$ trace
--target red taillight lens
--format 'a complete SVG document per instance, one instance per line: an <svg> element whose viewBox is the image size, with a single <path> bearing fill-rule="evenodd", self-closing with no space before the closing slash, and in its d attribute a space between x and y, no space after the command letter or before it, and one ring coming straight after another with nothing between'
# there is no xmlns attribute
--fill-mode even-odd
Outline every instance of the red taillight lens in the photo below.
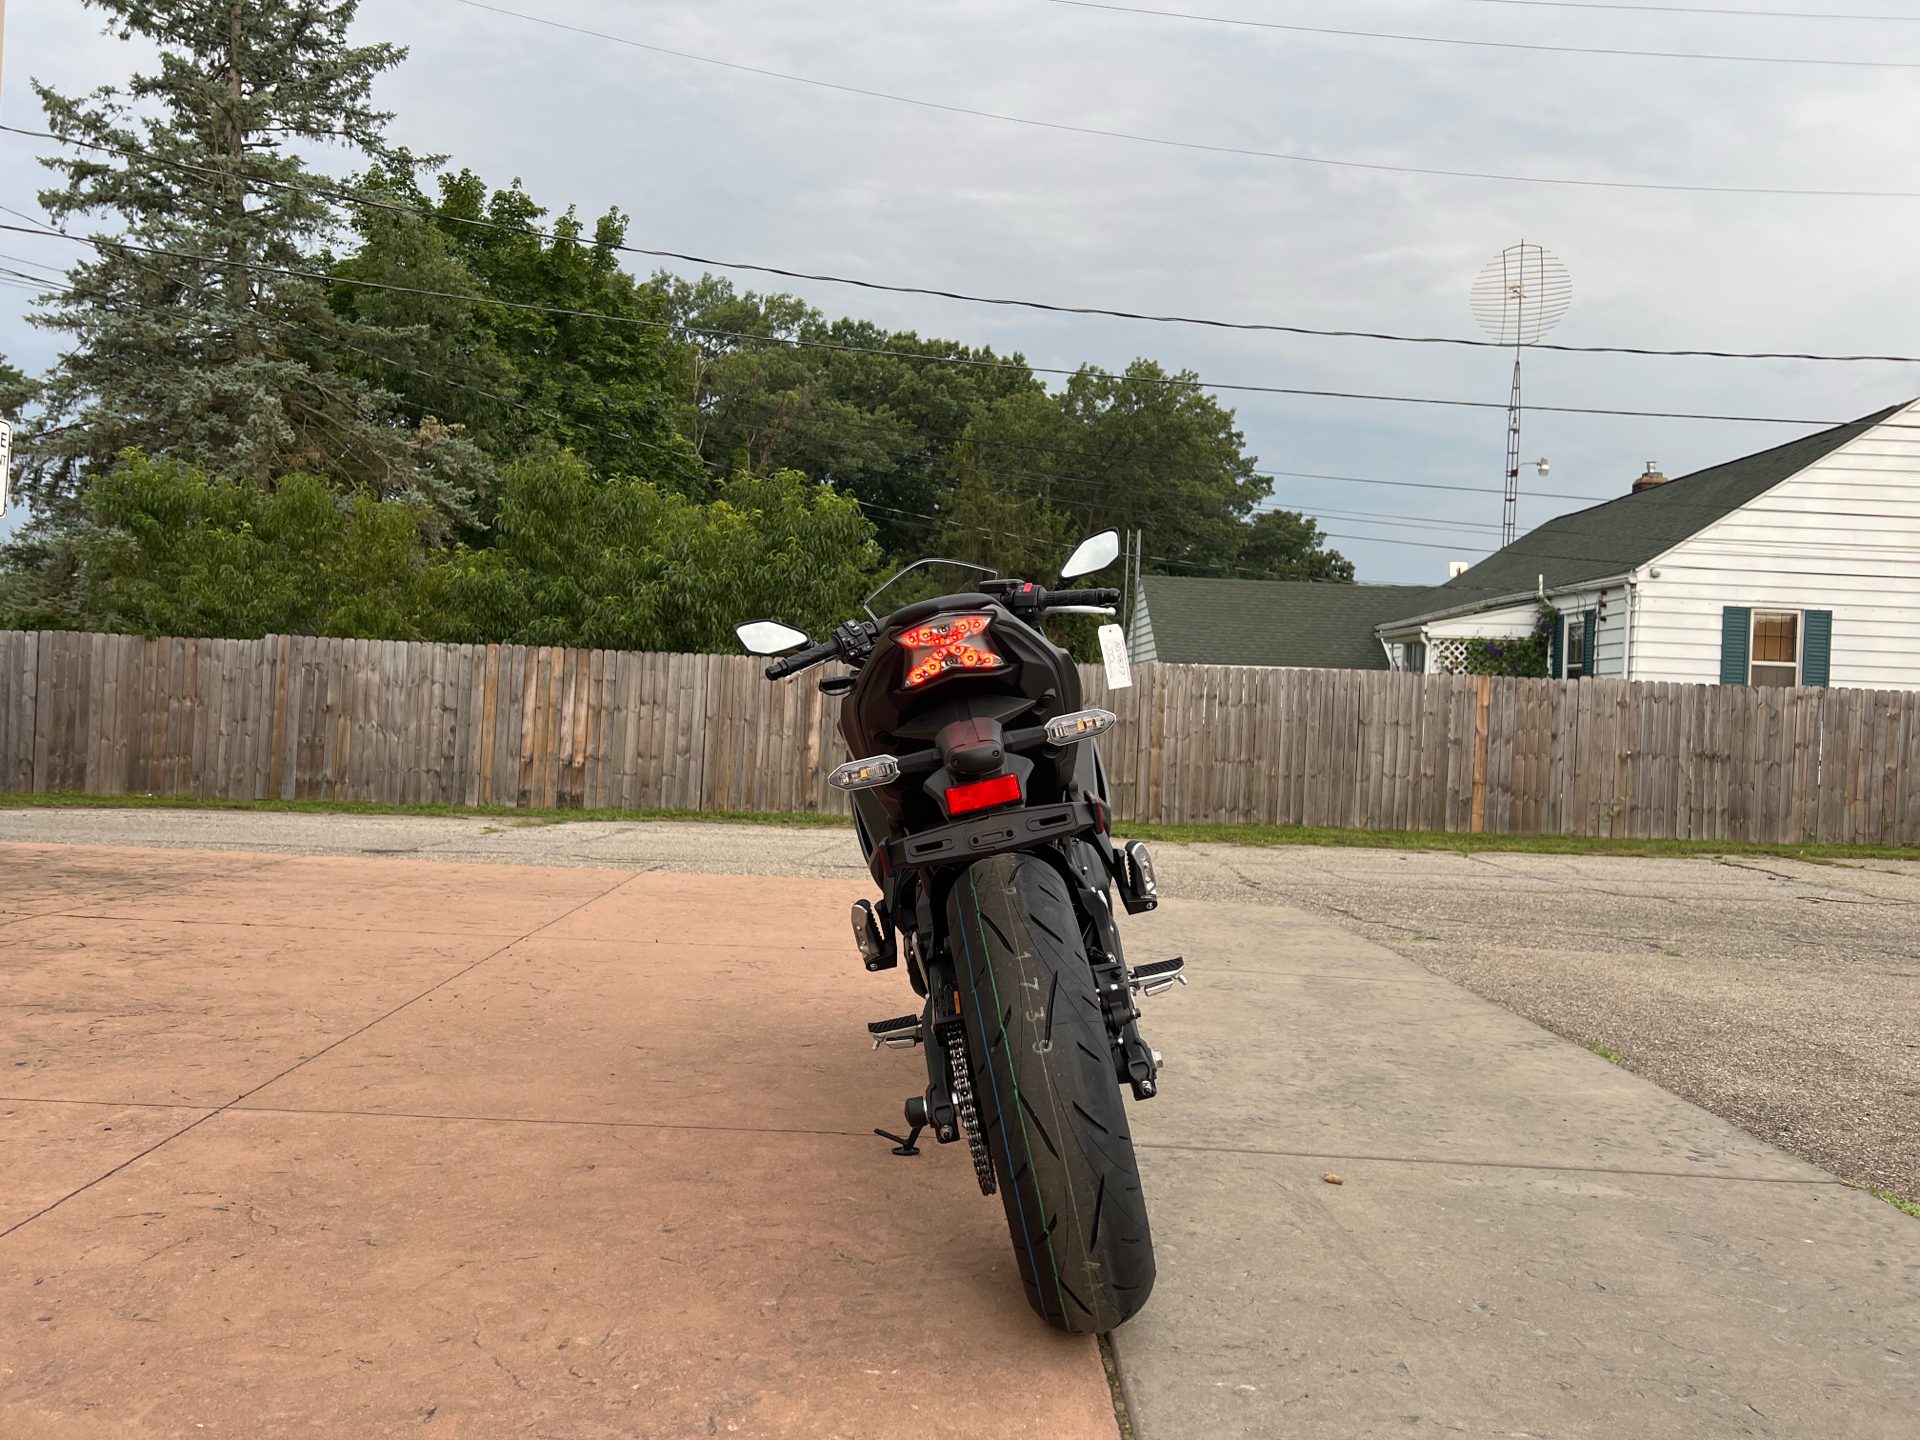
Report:
<svg viewBox="0 0 1920 1440"><path fill-rule="evenodd" d="M978 613L943 616L905 631L899 637L899 642L908 653L904 688L916 688L952 669L996 670L1007 664L984 635L990 617Z"/></svg>
<svg viewBox="0 0 1920 1440"><path fill-rule="evenodd" d="M986 780L950 787L944 794L949 815L956 815L1011 802L1017 802L1022 798L1018 775L1007 774Z"/></svg>

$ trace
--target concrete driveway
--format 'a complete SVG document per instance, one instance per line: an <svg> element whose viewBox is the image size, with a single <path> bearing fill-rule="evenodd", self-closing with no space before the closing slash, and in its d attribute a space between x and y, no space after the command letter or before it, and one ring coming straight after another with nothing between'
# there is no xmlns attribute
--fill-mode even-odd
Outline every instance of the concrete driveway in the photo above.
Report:
<svg viewBox="0 0 1920 1440"><path fill-rule="evenodd" d="M126 850L6 846L0 1121L0 1435L36 1437L332 1434L591 1437L707 1435L1112 1437L1112 1398L1094 1341L1050 1333L1025 1309L1000 1213L951 1150L902 1161L869 1132L925 1082L918 1055L868 1049L861 1022L900 1007L850 960L846 883Z"/></svg>
<svg viewBox="0 0 1920 1440"><path fill-rule="evenodd" d="M519 837L602 849L574 867L4 844L5 1153L0 1155L0 1434L44 1435L446 1431L475 1435L1115 1435L1110 1395L1095 1348L1041 1328L1019 1300L998 1205L978 1197L954 1148L899 1161L869 1134L918 1083L919 1057L865 1049L860 1022L904 1007L904 981L860 973L844 938L846 902L870 888L843 860L844 831L732 841L709 826L592 834L568 825ZM1134 957L1187 953L1196 984L1149 1004L1149 1038L1169 1056L1161 1098L1133 1109L1162 1268L1155 1300L1113 1339L1130 1424L1138 1438L1408 1434L1910 1436L1919 1407L1920 1223L1340 924L1260 895L1205 894L1207 856L1169 857L1186 893L1127 926ZM327 832L364 850L420 849L422 825ZM634 862L790 872L749 878L636 871ZM446 851L518 841L463 821Z"/></svg>

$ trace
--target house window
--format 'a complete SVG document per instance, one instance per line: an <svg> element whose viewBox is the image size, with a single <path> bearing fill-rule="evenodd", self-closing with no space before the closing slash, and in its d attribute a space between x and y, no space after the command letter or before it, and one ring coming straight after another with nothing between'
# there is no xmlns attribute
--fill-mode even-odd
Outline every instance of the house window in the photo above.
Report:
<svg viewBox="0 0 1920 1440"><path fill-rule="evenodd" d="M1799 683L1800 657L1800 616L1799 612L1753 610L1752 617L1749 684L1756 686L1792 687Z"/></svg>
<svg viewBox="0 0 1920 1440"><path fill-rule="evenodd" d="M1427 661L1427 645L1423 642L1411 642L1405 646L1405 669L1412 673L1425 673Z"/></svg>
<svg viewBox="0 0 1920 1440"><path fill-rule="evenodd" d="M1586 623L1584 615L1566 617L1565 626L1565 637L1562 650L1563 662L1563 678L1580 678L1584 673L1584 660L1587 652L1586 637Z"/></svg>

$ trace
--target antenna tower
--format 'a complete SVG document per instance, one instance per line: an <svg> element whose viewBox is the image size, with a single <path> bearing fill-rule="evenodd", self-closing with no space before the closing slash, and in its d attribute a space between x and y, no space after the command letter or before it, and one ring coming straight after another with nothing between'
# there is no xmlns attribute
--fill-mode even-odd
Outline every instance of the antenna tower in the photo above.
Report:
<svg viewBox="0 0 1920 1440"><path fill-rule="evenodd" d="M1559 259L1539 245L1523 241L1508 247L1482 271L1472 286L1470 301L1472 311L1486 333L1501 345L1514 345L1515 357L1508 412L1505 479L1502 525L1502 547L1516 539L1522 406L1521 395L1521 349L1537 342L1563 317L1573 297L1570 276Z"/></svg>

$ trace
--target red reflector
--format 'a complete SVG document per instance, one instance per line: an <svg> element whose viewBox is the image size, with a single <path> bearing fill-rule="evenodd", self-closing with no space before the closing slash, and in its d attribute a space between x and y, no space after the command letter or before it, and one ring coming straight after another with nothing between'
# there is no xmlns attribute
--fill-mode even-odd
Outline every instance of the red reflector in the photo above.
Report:
<svg viewBox="0 0 1920 1440"><path fill-rule="evenodd" d="M955 815L1000 804L1019 801L1021 797L1020 782L1016 775L1008 774L986 780L949 788L944 794L949 815Z"/></svg>

